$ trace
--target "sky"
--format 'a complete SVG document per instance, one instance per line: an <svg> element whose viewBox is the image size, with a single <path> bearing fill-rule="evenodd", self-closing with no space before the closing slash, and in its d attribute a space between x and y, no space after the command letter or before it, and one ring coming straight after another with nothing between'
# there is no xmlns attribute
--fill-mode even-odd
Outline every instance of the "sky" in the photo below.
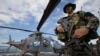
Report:
<svg viewBox="0 0 100 56"><path fill-rule="evenodd" d="M0 0L0 26L6 26L18 28L32 30L36 31L37 26L40 20L47 5L49 1L50 0ZM68 3L70 3L68 2L74 3L76 4L76 8L75 12L76 12L80 10L82 10L93 13L96 16L100 19L100 13L98 15L98 12L100 12L100 2L99 4L100 0L61 0L61 1L54 10L46 21L42 27L40 31L48 33L56 34L54 32L54 30L58 24L57 23L58 20L63 17L67 15L63 12L63 7ZM18 41L27 37L28 37L29 34L32 34L32 32L27 32L15 30L0 28L0 43L5 42L9 41L8 40L9 35L11 35L13 40ZM49 36L53 37L52 38L57 40L57 36L45 35L43 35L47 37ZM100 26L97 31L100 36ZM97 42L95 41L97 40L92 40L93 43Z"/></svg>

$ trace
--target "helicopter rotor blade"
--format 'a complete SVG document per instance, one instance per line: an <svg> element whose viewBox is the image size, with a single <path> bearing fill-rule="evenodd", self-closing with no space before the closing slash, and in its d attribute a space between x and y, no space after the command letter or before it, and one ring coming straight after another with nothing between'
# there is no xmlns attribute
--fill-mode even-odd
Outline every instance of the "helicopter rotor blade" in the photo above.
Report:
<svg viewBox="0 0 100 56"><path fill-rule="evenodd" d="M47 33L41 32L42 34L46 34L56 36L58 35Z"/></svg>
<svg viewBox="0 0 100 56"><path fill-rule="evenodd" d="M38 23L37 31L39 31L41 27L46 20L49 16L53 10L54 10L57 5L61 0L50 0L44 12L39 24Z"/></svg>
<svg viewBox="0 0 100 56"><path fill-rule="evenodd" d="M23 29L16 28L4 26L0 26L0 28L4 28L11 29L24 31L29 32L35 32L36 33L38 31L35 31ZM55 34L46 33L42 32L38 32L38 33L51 35L56 36ZM10 37L10 36L9 35L9 37Z"/></svg>
<svg viewBox="0 0 100 56"><path fill-rule="evenodd" d="M9 52L9 51L12 46L11 44L7 49L7 52Z"/></svg>
<svg viewBox="0 0 100 56"><path fill-rule="evenodd" d="M2 44L9 44L8 49L7 47L7 52L9 52L9 51L12 46L11 44L12 40L11 35L9 35L9 41L5 43Z"/></svg>
<svg viewBox="0 0 100 56"><path fill-rule="evenodd" d="M11 35L9 35L9 39L8 42L4 43L1 44L11 44L12 40Z"/></svg>
<svg viewBox="0 0 100 56"><path fill-rule="evenodd" d="M0 28L5 28L10 29L19 30L29 32L35 32L37 31L33 31L24 29L14 28L12 27L0 26Z"/></svg>

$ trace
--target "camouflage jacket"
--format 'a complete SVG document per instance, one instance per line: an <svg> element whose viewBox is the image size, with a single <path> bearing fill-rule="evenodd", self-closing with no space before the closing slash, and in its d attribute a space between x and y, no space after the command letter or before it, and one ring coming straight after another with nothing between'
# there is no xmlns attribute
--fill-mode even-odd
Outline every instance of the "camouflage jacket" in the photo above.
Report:
<svg viewBox="0 0 100 56"><path fill-rule="evenodd" d="M87 24L85 26L90 29L94 31L97 31L97 29L99 26L99 20L96 16L89 12L80 11L76 13L79 15L80 19L81 19Z"/></svg>
<svg viewBox="0 0 100 56"><path fill-rule="evenodd" d="M81 28L81 27L87 27L88 29L90 29L90 32L93 32L93 33L90 33L88 34L89 36L94 39L94 38L98 36L96 31L97 31L97 29L99 25L99 21L98 18L94 16L93 14L91 14L90 12L83 12L83 11L80 11L74 14L73 16L69 17L68 15L67 17L64 17L58 20L58 24L61 24L63 26L62 24L65 20L67 23L66 23L66 28L63 29L67 29L65 30L67 33L64 33L67 34L66 36L65 35L63 36L61 33L59 34L57 31L55 31L58 34L58 39L61 39L63 37L63 39L66 39L66 38L68 39L68 38L72 37L74 30L78 28ZM91 37L91 36L95 36L95 37ZM92 35L90 36L90 35Z"/></svg>

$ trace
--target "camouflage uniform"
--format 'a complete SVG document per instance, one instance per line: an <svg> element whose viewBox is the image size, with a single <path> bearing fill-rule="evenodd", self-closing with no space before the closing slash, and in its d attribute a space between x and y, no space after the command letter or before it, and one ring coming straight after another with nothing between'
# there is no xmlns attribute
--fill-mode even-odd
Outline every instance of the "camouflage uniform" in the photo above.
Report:
<svg viewBox="0 0 100 56"><path fill-rule="evenodd" d="M90 12L86 12L80 11L74 14L74 15L70 17L68 16L69 17L64 17L59 20L58 22L63 22L63 19L65 22L65 20L69 23L65 25L67 25L68 32L67 30L65 33L59 33L56 31L57 36L58 34L58 39L66 43L65 45L69 42L70 42L71 39L73 35L74 30L78 28L86 27L89 29L89 33L88 33L86 37L85 35L85 41L88 42L92 39L94 39L98 37L98 36L97 32L96 32L99 25L99 21L98 18L97 18L92 14ZM75 46L71 45L73 46L68 47L65 51L66 56L89 56L85 54L87 53L82 50L83 49L79 49L77 48L79 47Z"/></svg>

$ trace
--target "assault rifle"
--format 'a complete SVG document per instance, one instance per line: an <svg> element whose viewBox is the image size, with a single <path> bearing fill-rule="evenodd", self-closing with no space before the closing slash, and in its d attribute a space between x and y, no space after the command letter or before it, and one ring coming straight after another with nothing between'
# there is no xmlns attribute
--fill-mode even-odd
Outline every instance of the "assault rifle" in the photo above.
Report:
<svg viewBox="0 0 100 56"><path fill-rule="evenodd" d="M73 45L77 47L79 48L77 49L81 49L86 52L88 56L97 56L97 55L87 42L86 42L82 39L78 40L80 39L77 39L73 38L70 42L66 43L65 48L63 49L65 49Z"/></svg>

